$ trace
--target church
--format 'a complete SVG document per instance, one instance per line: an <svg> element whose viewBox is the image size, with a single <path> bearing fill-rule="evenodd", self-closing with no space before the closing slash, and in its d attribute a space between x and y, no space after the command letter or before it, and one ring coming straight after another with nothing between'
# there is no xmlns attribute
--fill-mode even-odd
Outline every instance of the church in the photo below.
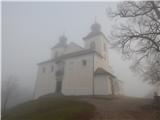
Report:
<svg viewBox="0 0 160 120"><path fill-rule="evenodd" d="M82 47L77 44L73 42L69 43L67 43L67 37L63 35L59 37L59 41L56 45L51 48L51 57L49 60L38 63L38 70L36 82L35 87L35 99L40 97L41 96L49 94L64 95L115 95L120 93L120 80L117 79L115 75L113 75L109 62L107 51L107 39L103 32L101 31L101 27L99 23L95 22L95 23L91 25L91 30L84 38L83 36L84 43L84 47Z"/></svg>

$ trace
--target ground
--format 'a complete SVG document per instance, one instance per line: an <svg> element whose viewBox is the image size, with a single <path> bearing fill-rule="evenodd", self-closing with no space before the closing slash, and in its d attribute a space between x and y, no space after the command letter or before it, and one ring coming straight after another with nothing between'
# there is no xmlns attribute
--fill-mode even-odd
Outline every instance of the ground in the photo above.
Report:
<svg viewBox="0 0 160 120"><path fill-rule="evenodd" d="M153 100L149 99L136 98L126 97L124 97L120 96L116 98L100 97L102 98L93 97L83 98L83 100L87 101L92 104L96 107L96 112L94 118L91 120L160 120L160 111L158 111L155 107L153 103Z"/></svg>
<svg viewBox="0 0 160 120"><path fill-rule="evenodd" d="M151 99L134 98L121 96L115 96L117 97L109 96L76 96L78 97L73 96L67 97L63 96L59 97L51 96L46 96L48 97L43 97L37 100L34 100L20 105L11 110L10 109L4 118L3 116L3 120L160 120L160 109L155 108L155 105Z"/></svg>
<svg viewBox="0 0 160 120"><path fill-rule="evenodd" d="M8 112L2 115L2 120L89 120L94 115L95 107L91 104L88 103L84 101L80 101L74 97L70 97L60 96L59 97L51 96L50 95L48 96L42 97L36 100L33 100L22 104L15 107L7 111Z"/></svg>

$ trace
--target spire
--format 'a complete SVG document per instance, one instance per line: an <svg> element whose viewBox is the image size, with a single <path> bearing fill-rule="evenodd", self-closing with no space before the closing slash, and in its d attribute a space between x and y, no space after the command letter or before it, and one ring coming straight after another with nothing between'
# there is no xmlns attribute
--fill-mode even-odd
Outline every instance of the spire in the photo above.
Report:
<svg viewBox="0 0 160 120"><path fill-rule="evenodd" d="M99 23L97 23L96 18L95 16L95 23L91 25L91 31L94 32L101 32L101 27Z"/></svg>
<svg viewBox="0 0 160 120"><path fill-rule="evenodd" d="M59 44L63 45L66 45L67 43L67 38L64 34L63 32L63 35L59 37L59 41L60 39Z"/></svg>
<svg viewBox="0 0 160 120"><path fill-rule="evenodd" d="M87 39L91 37L95 36L102 33L101 30L101 26L98 22L97 24L96 18L95 16L95 24L94 22L91 26L91 32L85 37L82 39Z"/></svg>

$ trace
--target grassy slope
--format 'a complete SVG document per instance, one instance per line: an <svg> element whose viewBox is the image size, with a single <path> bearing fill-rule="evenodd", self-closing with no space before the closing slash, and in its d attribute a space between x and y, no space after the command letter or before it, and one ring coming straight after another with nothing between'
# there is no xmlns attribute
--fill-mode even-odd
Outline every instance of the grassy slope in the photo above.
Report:
<svg viewBox="0 0 160 120"><path fill-rule="evenodd" d="M43 97L45 98L40 98L40 99L28 102L25 103L20 105L9 111L8 112L4 120L88 120L93 116L94 112L95 109L93 105L90 104L83 101L79 101L75 98L77 97Z"/></svg>

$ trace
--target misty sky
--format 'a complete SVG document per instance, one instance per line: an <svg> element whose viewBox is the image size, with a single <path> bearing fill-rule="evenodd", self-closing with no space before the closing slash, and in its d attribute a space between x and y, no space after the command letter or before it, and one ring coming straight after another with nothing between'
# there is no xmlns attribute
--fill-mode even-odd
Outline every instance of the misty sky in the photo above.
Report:
<svg viewBox="0 0 160 120"><path fill-rule="evenodd" d="M110 37L112 25L116 23L109 17L108 18L105 9L115 8L116 2L81 2L72 3L74 2L10 2L3 2L2 5L2 79L5 80L10 75L15 75L19 78L20 85L31 90L33 90L35 83L37 71L37 63L41 62L50 58L51 54L51 49L58 41L59 36L65 33L68 39L68 42L72 41L82 46L84 45L82 38L87 35L90 31L90 27L95 21L95 15L96 17L96 21L101 24L102 30L108 39L111 40ZM118 78L124 82L123 87L125 95L136 96L141 97L146 96L151 89L149 85L143 83L141 78L131 72L129 68L130 62L122 60L121 55L118 51L112 50L108 47L109 51L109 56L110 64L113 68L114 74L116 74Z"/></svg>

